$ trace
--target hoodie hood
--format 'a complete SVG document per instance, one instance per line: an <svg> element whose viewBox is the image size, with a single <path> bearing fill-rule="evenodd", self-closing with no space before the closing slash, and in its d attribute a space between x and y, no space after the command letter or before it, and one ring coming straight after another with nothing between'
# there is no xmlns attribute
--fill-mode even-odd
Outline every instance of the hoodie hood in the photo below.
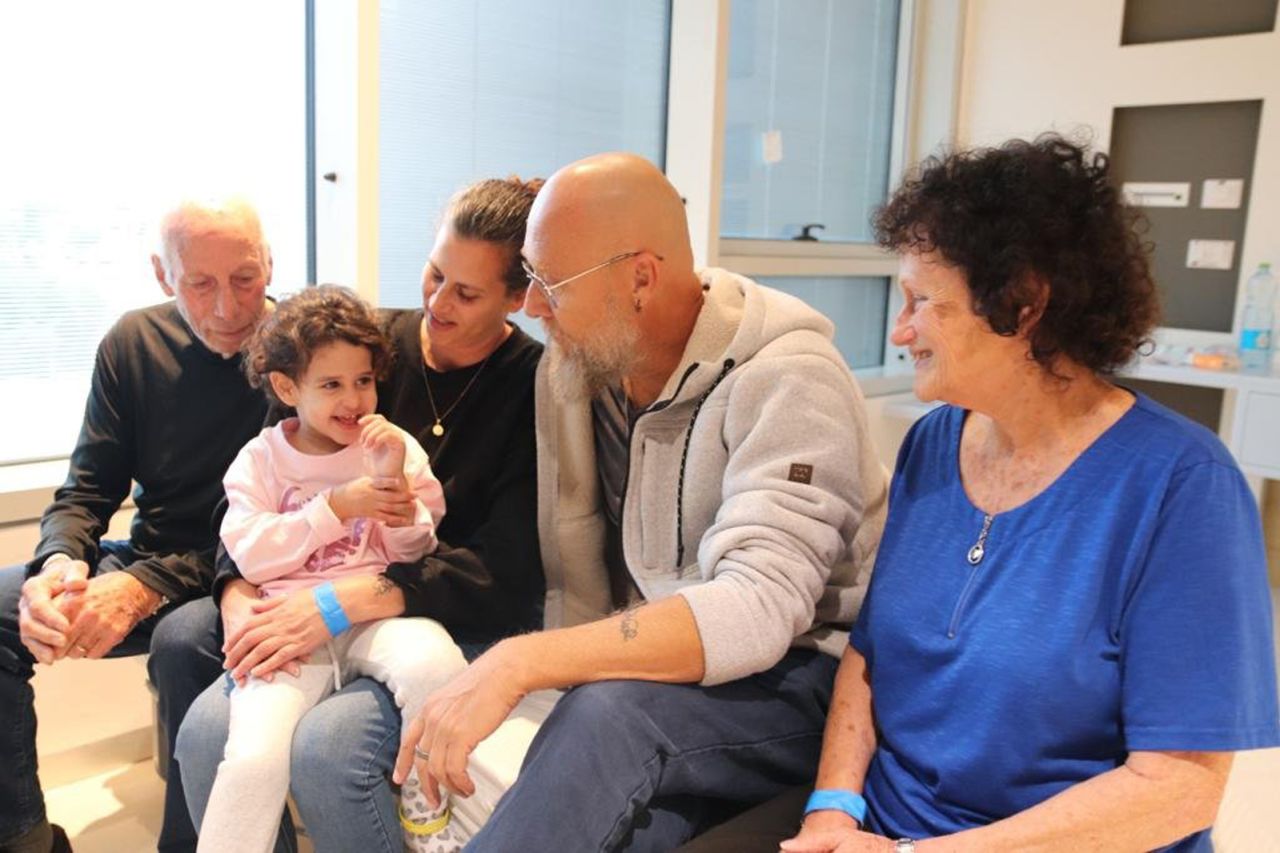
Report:
<svg viewBox="0 0 1280 853"><path fill-rule="evenodd" d="M814 336L830 343L835 328L830 320L797 298L757 284L749 279L719 268L705 268L698 273L703 285L704 305L695 324L681 360L654 405L661 406L701 395L728 367L746 362L768 347L780 354L790 349L812 353ZM833 347L830 352L839 357Z"/></svg>

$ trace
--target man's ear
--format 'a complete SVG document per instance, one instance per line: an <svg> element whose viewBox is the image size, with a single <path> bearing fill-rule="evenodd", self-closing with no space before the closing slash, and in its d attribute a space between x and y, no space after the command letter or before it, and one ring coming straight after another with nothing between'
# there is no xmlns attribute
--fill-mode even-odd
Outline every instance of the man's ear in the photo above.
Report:
<svg viewBox="0 0 1280 853"><path fill-rule="evenodd" d="M276 396L286 405L290 407L296 407L299 394L296 384L288 375L278 371L273 371L268 374L268 379Z"/></svg>
<svg viewBox="0 0 1280 853"><path fill-rule="evenodd" d="M152 254L151 259L155 276L163 291L169 298L175 295L173 288L169 285L166 269L163 259L157 254Z"/></svg>
<svg viewBox="0 0 1280 853"><path fill-rule="evenodd" d="M647 252L641 254L637 259L634 267L632 289L633 302L636 312L640 311L644 304L655 295L659 284L658 265L657 257Z"/></svg>

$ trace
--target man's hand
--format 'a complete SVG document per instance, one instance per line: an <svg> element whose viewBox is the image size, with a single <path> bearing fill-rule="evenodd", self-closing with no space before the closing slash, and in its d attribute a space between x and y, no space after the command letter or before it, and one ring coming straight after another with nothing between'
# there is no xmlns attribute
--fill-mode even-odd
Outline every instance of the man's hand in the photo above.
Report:
<svg viewBox="0 0 1280 853"><path fill-rule="evenodd" d="M78 598L69 604L77 609L67 636L68 657L101 658L118 645L137 624L152 613L162 600L161 594L147 586L131 574L123 571L112 571L92 578Z"/></svg>
<svg viewBox="0 0 1280 853"><path fill-rule="evenodd" d="M40 573L24 582L19 603L19 631L21 641L39 663L49 664L66 655L68 649L67 636L78 609L74 604L88 585L89 565L81 560L60 559L48 561Z"/></svg>
<svg viewBox="0 0 1280 853"><path fill-rule="evenodd" d="M852 817L842 812L834 810L814 811L806 817L797 836L782 842L780 849L783 853L892 853L895 843L890 839L861 831Z"/></svg>
<svg viewBox="0 0 1280 853"><path fill-rule="evenodd" d="M382 522L393 527L406 526L411 523L414 513L414 499L403 476L396 478L373 478L365 475L333 489L328 498L330 506L336 516L344 522L350 519L363 517Z"/></svg>
<svg viewBox="0 0 1280 853"><path fill-rule="evenodd" d="M295 677L300 671L299 664L331 637L317 606L312 589L302 589L285 596L254 600L249 606L247 614L227 630L223 650L226 656L224 666L240 685L250 675L270 681L277 670L282 669Z"/></svg>
<svg viewBox="0 0 1280 853"><path fill-rule="evenodd" d="M421 712L404 731L393 777L397 784L403 784L411 767L416 767L427 800L434 809L440 805L440 786L465 797L475 793L475 787L467 772L468 757L477 745L501 724L529 690L523 686L520 658L514 651L513 640L505 640L487 652L429 697ZM430 757L425 760L415 753L415 746Z"/></svg>

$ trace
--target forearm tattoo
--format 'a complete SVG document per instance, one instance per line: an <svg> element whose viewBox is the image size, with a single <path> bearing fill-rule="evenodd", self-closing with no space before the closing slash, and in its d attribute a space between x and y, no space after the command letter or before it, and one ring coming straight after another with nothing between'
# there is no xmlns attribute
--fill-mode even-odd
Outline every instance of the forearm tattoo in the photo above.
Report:
<svg viewBox="0 0 1280 853"><path fill-rule="evenodd" d="M629 609L623 612L620 624L620 629L624 642L635 639L638 634L638 626L635 609Z"/></svg>
<svg viewBox="0 0 1280 853"><path fill-rule="evenodd" d="M390 592L395 588L395 584L388 578L384 574L377 577L374 590L375 595L380 596Z"/></svg>

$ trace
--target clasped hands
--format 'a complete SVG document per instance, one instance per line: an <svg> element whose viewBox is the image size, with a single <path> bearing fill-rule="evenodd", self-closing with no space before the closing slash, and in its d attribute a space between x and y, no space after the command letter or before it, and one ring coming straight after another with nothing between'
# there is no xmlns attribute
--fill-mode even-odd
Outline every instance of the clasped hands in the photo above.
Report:
<svg viewBox="0 0 1280 853"><path fill-rule="evenodd" d="M63 658L101 658L118 645L137 623L152 613L161 600L161 595L125 571L112 571L90 578L88 563L79 560L51 558L41 572L24 583L19 603L19 630L21 641L39 663L51 664Z"/></svg>

